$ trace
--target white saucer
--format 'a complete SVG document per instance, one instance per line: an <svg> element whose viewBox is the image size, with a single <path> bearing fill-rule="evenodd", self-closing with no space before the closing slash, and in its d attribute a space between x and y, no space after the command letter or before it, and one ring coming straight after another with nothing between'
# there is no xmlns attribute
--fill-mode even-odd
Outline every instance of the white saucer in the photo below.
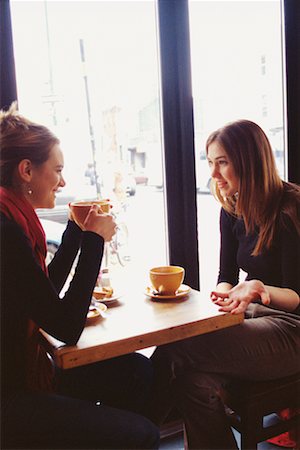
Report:
<svg viewBox="0 0 300 450"><path fill-rule="evenodd" d="M98 302L97 307L92 305L89 308L89 309L86 320L89 322L101 316L103 317L102 314L103 312L104 314L107 309L107 307L105 304L99 303Z"/></svg>
<svg viewBox="0 0 300 450"><path fill-rule="evenodd" d="M145 292L144 292L147 296L152 298L153 299L171 299L180 298L188 295L191 289L188 285L182 284L175 294L171 295L163 295L157 294L154 292L152 287L147 287Z"/></svg>
<svg viewBox="0 0 300 450"><path fill-rule="evenodd" d="M92 301L94 305L98 306L99 302L109 306L109 305L114 303L118 301L118 300L123 296L119 294L118 295L114 295L111 297L106 297L99 299L99 300L94 297L92 297Z"/></svg>

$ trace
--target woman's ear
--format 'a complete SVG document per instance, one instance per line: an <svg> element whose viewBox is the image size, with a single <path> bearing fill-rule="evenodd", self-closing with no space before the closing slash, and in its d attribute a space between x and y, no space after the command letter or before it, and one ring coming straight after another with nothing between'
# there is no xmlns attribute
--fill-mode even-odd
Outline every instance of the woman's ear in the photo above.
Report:
<svg viewBox="0 0 300 450"><path fill-rule="evenodd" d="M18 174L22 181L29 183L31 181L32 175L32 164L30 160L29 159L25 159L20 161L17 167Z"/></svg>

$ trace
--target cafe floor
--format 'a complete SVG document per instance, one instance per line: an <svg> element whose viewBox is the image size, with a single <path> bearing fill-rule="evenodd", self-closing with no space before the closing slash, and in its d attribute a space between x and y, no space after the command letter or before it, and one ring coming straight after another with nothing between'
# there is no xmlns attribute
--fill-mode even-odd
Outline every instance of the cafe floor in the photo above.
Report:
<svg viewBox="0 0 300 450"><path fill-rule="evenodd" d="M159 450L184 450L183 436L181 433L176 435L167 437L162 439L160 445ZM271 444L267 442L263 442L258 445L258 450L286 450L282 447L281 447ZM240 442L239 433L238 434L235 430L234 433L238 444L239 446Z"/></svg>

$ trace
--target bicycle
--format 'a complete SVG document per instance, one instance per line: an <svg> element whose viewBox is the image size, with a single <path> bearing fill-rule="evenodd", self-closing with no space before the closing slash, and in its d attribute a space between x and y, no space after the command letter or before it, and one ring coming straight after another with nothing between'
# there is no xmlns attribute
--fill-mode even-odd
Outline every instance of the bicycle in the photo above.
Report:
<svg viewBox="0 0 300 450"><path fill-rule="evenodd" d="M109 257L112 264L119 262L120 265L124 267L129 262L131 258L129 252L129 238L128 240L129 235L127 225L124 223L119 223L117 226L117 230L111 241L109 243Z"/></svg>

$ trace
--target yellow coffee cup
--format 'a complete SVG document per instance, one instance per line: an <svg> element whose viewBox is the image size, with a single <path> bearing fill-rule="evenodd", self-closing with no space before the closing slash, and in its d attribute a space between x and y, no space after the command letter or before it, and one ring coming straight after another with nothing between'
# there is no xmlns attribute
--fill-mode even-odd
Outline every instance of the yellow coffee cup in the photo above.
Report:
<svg viewBox="0 0 300 450"><path fill-rule="evenodd" d="M166 266L155 267L150 270L150 278L153 288L161 295L174 295L179 288L182 283L184 279L185 271L183 267L170 265Z"/></svg>
<svg viewBox="0 0 300 450"><path fill-rule="evenodd" d="M110 202L107 200L94 200L90 201L81 201L71 202L69 206L72 214L72 216L75 222L82 228L85 220L92 206L95 205L99 206L99 211L101 207L102 212L107 213L111 212L110 211Z"/></svg>

